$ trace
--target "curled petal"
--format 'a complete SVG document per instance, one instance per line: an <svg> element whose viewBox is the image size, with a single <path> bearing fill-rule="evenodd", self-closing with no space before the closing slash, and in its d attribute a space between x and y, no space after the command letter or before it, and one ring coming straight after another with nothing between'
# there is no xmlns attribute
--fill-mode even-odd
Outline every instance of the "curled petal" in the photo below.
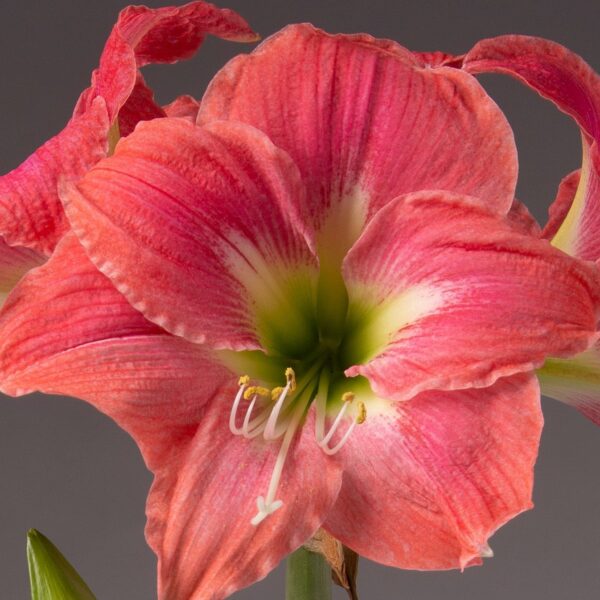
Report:
<svg viewBox="0 0 600 600"><path fill-rule="evenodd" d="M313 281L316 276L316 260L310 248L310 235L297 214L305 193L296 168L287 155L256 130L240 123L216 122L202 129L183 119L160 119L140 124L134 133L120 142L114 155L91 170L78 186L64 191L63 200L73 227L94 262L142 314L169 331L192 340L230 349L257 348L269 341L271 348L313 335L304 325L310 321ZM284 331L274 330L275 323L283 323Z"/></svg>
<svg viewBox="0 0 600 600"><path fill-rule="evenodd" d="M216 75L203 98L198 118L200 124L216 119L231 119L245 122L265 132L276 145L287 151L298 166L308 190L308 216L317 230L339 203L345 203L346 222L357 220L359 227L391 199L400 194L426 189L444 189L485 197L498 212L508 212L514 196L517 168L513 136L506 119L473 77L460 70L447 67L423 68L418 58L397 44L379 41L365 35L329 35L308 25L293 25L268 39L251 54L236 57Z"/></svg>
<svg viewBox="0 0 600 600"><path fill-rule="evenodd" d="M149 63L172 63L192 56L208 34L235 41L256 41L258 37L238 14L228 9L220 9L207 2L195 1L181 7L166 7L154 9L143 6L130 6L122 10L106 44L98 68L93 74L91 90L75 111L84 111L91 100L98 95L106 99L111 122L130 96L136 83L139 68Z"/></svg>
<svg viewBox="0 0 600 600"><path fill-rule="evenodd" d="M554 201L549 208L549 218L542 232L542 236L546 239L553 239L564 221L573 203L579 184L582 170L578 169L565 176L561 181Z"/></svg>
<svg viewBox="0 0 600 600"><path fill-rule="evenodd" d="M552 209L546 234L553 232L552 243L570 254L589 260L597 260L600 256L600 154L598 146L600 139L600 76L581 58L563 46L545 39L516 35L508 35L481 41L464 57L463 68L471 73L494 72L504 73L515 77L555 104L558 108L572 117L581 129L583 144L583 162L577 190L573 196L570 211L564 212L564 189L559 190L557 198L560 205ZM560 225L557 221L558 214L565 219Z"/></svg>
<svg viewBox="0 0 600 600"><path fill-rule="evenodd" d="M346 463L343 486L336 504L324 526L331 534L360 555L384 564L402 568L425 570L460 568L481 563L482 556L489 556L488 538L503 524L521 512L532 507L533 471L543 422L536 379L530 373L497 380L490 388L446 392L436 391L425 392L407 402L392 404L387 413L369 418L356 430L344 450Z"/></svg>
<svg viewBox="0 0 600 600"><path fill-rule="evenodd" d="M480 201L442 192L425 192L396 199L379 213L347 256L344 271L350 298L350 322L357 325L346 342L348 364L356 364L346 373L367 376L377 393L384 397L406 399L425 389L451 389L486 386L500 377L541 366L547 356L565 357L583 351L594 341L598 302L600 298L600 278L594 266L572 258L553 248L547 241L519 233L510 222L493 215Z"/></svg>
<svg viewBox="0 0 600 600"><path fill-rule="evenodd" d="M75 237L70 233L61 242L50 260L43 266L29 273L13 291L0 313L0 387L5 394L20 395L35 391L69 395L84 399L112 418L133 436L150 468L172 451L176 443L192 435L206 403L223 384L233 378L232 374L217 363L205 349L169 335L132 308L123 297L89 260Z"/></svg>
<svg viewBox="0 0 600 600"><path fill-rule="evenodd" d="M149 543L159 557L159 599L175 598L220 600L266 576L284 557L307 541L319 528L336 500L341 484L341 466L337 461L321 452L314 439L312 410L288 454L279 489L283 505L256 527L250 522L256 511L256 499L268 486L279 445L231 435L227 422L230 405L235 389L214 398L186 451L177 453L158 470L147 504L148 521L146 535Z"/></svg>
<svg viewBox="0 0 600 600"><path fill-rule="evenodd" d="M50 139L17 168L0 178L0 234L10 246L24 246L46 255L50 254L58 241L69 228L58 196L57 187L59 181L76 181L94 164L105 156L108 146L107 139L109 124L105 101L101 98L97 98L86 113L72 119L61 133Z"/></svg>
<svg viewBox="0 0 600 600"><path fill-rule="evenodd" d="M167 116L164 110L154 102L154 94L151 89L147 86L142 75L138 72L135 85L127 100L121 108L118 115L119 135L124 137L130 134L139 122Z"/></svg>

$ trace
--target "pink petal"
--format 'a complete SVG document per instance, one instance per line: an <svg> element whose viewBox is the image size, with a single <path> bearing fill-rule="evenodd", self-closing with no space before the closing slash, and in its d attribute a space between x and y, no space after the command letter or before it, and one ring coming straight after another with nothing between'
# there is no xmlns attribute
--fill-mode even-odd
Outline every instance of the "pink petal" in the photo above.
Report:
<svg viewBox="0 0 600 600"><path fill-rule="evenodd" d="M556 234L566 217L571 207L579 185L581 171L578 169L565 176L560 182L556 197L554 201L549 208L549 218L543 230L542 235L545 239L552 239Z"/></svg>
<svg viewBox="0 0 600 600"><path fill-rule="evenodd" d="M560 109L574 118L589 138L599 139L600 133L600 78L583 59L560 44L545 39L520 35L505 35L480 41L468 52L463 62L463 68L471 73L498 72L514 76L546 98L550 100Z"/></svg>
<svg viewBox="0 0 600 600"><path fill-rule="evenodd" d="M312 413L288 454L278 494L284 505L257 526L251 525L250 520L256 513L256 498L266 492L279 444L233 436L229 431L227 420L235 388L228 394L214 398L189 448L177 454L158 472L148 500L147 510L148 522L146 533L148 541L159 557L159 599L220 600L264 577L288 554L307 541L321 525L336 500L341 484L341 467L334 459L325 455L315 443Z"/></svg>
<svg viewBox="0 0 600 600"><path fill-rule="evenodd" d="M535 237L540 237L542 233L540 226L524 204L515 198L510 210L507 215L507 219L518 232Z"/></svg>
<svg viewBox="0 0 600 600"><path fill-rule="evenodd" d="M592 265L571 258L550 246L547 241L518 233L510 223L495 216L480 201L444 192L425 192L396 199L379 213L347 256L344 271L350 297L350 321L367 323L346 341L348 363L362 363L347 370L348 375L367 375L376 392L384 397L406 399L425 389L451 389L488 386L499 377L539 367L547 356L569 356L586 349L594 341L600 286L598 272ZM360 322L352 313L363 315Z"/></svg>
<svg viewBox="0 0 600 600"><path fill-rule="evenodd" d="M595 345L586 351L568 360L554 359L548 359L540 370L536 372L539 378L543 395L556 399L574 407L596 424L600 426L600 342L597 341Z"/></svg>
<svg viewBox="0 0 600 600"><path fill-rule="evenodd" d="M107 135L109 126L105 102L100 98L94 101L86 113L71 120L63 131L43 145L21 165L6 175L0 177L0 234L9 245L27 247L46 255L50 254L58 241L69 227L57 193L58 181L74 181L82 177L86 171L107 153Z"/></svg>
<svg viewBox="0 0 600 600"><path fill-rule="evenodd" d="M259 348L261 343L285 344L300 336L312 336L305 326L310 319L313 280L316 275L316 260L309 247L310 240L297 210L304 203L304 189L294 164L261 133L243 124L219 122L201 129L183 119L161 119L140 124L132 135L120 142L114 155L91 170L81 183L62 196L71 222L95 264L147 318L174 333L195 341L232 349ZM285 331L274 331L273 314L284 314Z"/></svg>
<svg viewBox="0 0 600 600"><path fill-rule="evenodd" d="M134 129L138 122L167 116L165 111L155 103L152 89L148 88L140 72L138 72L135 85L127 100L121 108L118 115L119 131L120 136L124 137L130 134Z"/></svg>
<svg viewBox="0 0 600 600"><path fill-rule="evenodd" d="M13 291L0 313L0 379L2 392L18 396L33 391L72 395L86 400L111 417L134 437L151 469L159 461L164 462L176 444L193 436L205 402L227 381L235 380L235 376L216 362L205 349L170 335L143 318L90 262L76 238L71 234L65 237L45 265L29 273Z"/></svg>
<svg viewBox="0 0 600 600"><path fill-rule="evenodd" d="M533 375L523 374L499 380L489 388L448 392L434 391L424 393L409 401L395 404L389 415L368 417L364 424L356 428L344 450L346 462L343 484L338 501L325 524L326 529L361 556L395 567L424 570L459 568L481 563L481 556L491 555L487 540L500 526L521 512L532 507L531 498L534 466L543 422L539 401L539 389Z"/></svg>
<svg viewBox="0 0 600 600"><path fill-rule="evenodd" d="M255 41L259 38L238 14L228 9L220 9L209 3L198 1L179 7L167 7L152 9L142 6L129 6L122 10L106 44L99 65L93 76L92 91L78 110L84 110L88 102L98 95L106 98L111 122L133 92L139 68L149 63L172 63L191 57L199 47L208 33L229 40L244 42Z"/></svg>
<svg viewBox="0 0 600 600"><path fill-rule="evenodd" d="M188 95L178 96L174 101L163 107L165 112L168 117L177 117L189 119L192 123L196 121L200 105L199 101Z"/></svg>
<svg viewBox="0 0 600 600"><path fill-rule="evenodd" d="M31 269L44 263L46 259L45 256L27 248L16 246L9 246L0 236L0 306L1 306L7 294L17 283L25 273Z"/></svg>
<svg viewBox="0 0 600 600"><path fill-rule="evenodd" d="M517 35L508 35L481 41L465 56L463 68L472 73L501 72L515 77L555 104L559 109L573 117L581 128L584 148L584 158L577 199L573 204L569 217L560 228L556 220L557 214L563 214L563 204L551 210L552 221L548 228L554 231L553 244L571 254L589 260L600 259L600 154L598 146L600 139L600 76L581 58L563 46L544 39ZM559 191L558 200L562 202L563 192Z"/></svg>
<svg viewBox="0 0 600 600"><path fill-rule="evenodd" d="M400 194L425 189L445 189L481 196L500 211L507 212L514 196L517 167L513 136L505 117L473 78L460 70L451 68L422 68L417 57L400 46L363 35L329 35L308 25L295 25L286 28L270 38L251 54L236 57L215 76L202 101L198 122L205 123L214 119L230 119L246 122L265 132L275 144L288 152L297 164L308 188L308 200L314 223L318 227L328 210L339 202L349 199L356 211L369 217L391 199Z"/></svg>

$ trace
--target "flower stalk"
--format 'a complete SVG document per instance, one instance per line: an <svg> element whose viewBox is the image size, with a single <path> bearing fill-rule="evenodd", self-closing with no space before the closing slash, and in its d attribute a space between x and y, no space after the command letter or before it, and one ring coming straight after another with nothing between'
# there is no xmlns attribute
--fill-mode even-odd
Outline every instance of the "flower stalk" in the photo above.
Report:
<svg viewBox="0 0 600 600"><path fill-rule="evenodd" d="M324 556L301 547L287 558L286 579L286 600L332 600L332 584L331 569Z"/></svg>

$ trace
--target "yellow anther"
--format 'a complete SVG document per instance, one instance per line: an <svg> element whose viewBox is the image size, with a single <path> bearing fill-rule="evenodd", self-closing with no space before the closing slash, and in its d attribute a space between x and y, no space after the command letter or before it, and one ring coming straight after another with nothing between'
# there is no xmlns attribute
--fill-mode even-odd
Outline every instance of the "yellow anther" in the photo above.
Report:
<svg viewBox="0 0 600 600"><path fill-rule="evenodd" d="M288 383L290 387L290 391L295 391L296 387L296 379L294 370L289 367L285 370L285 374L287 385Z"/></svg>
<svg viewBox="0 0 600 600"><path fill-rule="evenodd" d="M276 401L285 389L282 387L276 387L271 390L271 400Z"/></svg>
<svg viewBox="0 0 600 600"><path fill-rule="evenodd" d="M364 423L367 417L367 412L365 404L361 401L358 405L358 414L356 418L356 423L360 425L360 424Z"/></svg>
<svg viewBox="0 0 600 600"><path fill-rule="evenodd" d="M264 387L260 386L249 386L244 392L244 399L248 400L255 395L266 397L270 397L270 390Z"/></svg>
<svg viewBox="0 0 600 600"><path fill-rule="evenodd" d="M345 392L342 396L342 401L345 402L351 403L354 399L355 398L355 394L352 392Z"/></svg>
<svg viewBox="0 0 600 600"><path fill-rule="evenodd" d="M246 385L248 385L250 381L250 377L248 375L244 375L239 378L238 383L239 386Z"/></svg>

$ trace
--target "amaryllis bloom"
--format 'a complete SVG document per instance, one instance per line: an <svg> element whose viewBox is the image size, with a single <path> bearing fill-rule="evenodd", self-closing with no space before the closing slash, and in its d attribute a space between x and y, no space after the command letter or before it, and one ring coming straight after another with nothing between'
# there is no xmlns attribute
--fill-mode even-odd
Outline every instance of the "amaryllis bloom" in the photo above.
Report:
<svg viewBox="0 0 600 600"><path fill-rule="evenodd" d="M562 180L555 200L549 210L549 220L541 234L556 247L573 256L598 263L600 250L600 77L585 61L565 47L545 39L523 36L510 35L481 41L464 57L463 68L472 73L497 72L512 75L554 103L558 108L572 117L580 128L582 139L582 168L569 174ZM595 423L600 424L600 343L596 343L593 347L571 359L549 359L539 373L543 393L574 406Z"/></svg>
<svg viewBox="0 0 600 600"><path fill-rule="evenodd" d="M202 100L197 120L166 118L143 122L77 183L64 182L60 194L71 228L46 264L28 274L10 295L0 315L0 379L2 391L16 396L36 390L82 397L112 417L133 436L155 478L147 503L147 539L159 558L159 598L220 599L260 578L322 528L362 556L393 566L417 569L464 568L491 554L487 538L506 521L531 506L532 477L542 423L535 370L548 356L562 358L584 351L594 342L600 284L595 266L569 256L528 231L526 213L514 200L517 166L512 133L502 113L468 72L447 66L430 67L431 56L416 55L394 43L360 35L330 35L304 24L283 29L250 54L237 57L218 73Z"/></svg>
<svg viewBox="0 0 600 600"><path fill-rule="evenodd" d="M91 86L81 94L72 117L63 131L43 145L21 165L0 179L0 302L24 273L45 261L69 227L58 194L58 183L77 180L94 164L110 153L119 137L128 135L139 121L171 115L194 119L199 105L190 96L182 96L166 107L160 107L155 103L152 92L145 84L139 68L151 63L171 63L193 56L207 34L237 41L255 41L257 37L242 18L232 11L218 8L208 3L196 1L179 8L171 7L152 9L140 6L127 7L121 12L102 53L99 66L93 73Z"/></svg>

